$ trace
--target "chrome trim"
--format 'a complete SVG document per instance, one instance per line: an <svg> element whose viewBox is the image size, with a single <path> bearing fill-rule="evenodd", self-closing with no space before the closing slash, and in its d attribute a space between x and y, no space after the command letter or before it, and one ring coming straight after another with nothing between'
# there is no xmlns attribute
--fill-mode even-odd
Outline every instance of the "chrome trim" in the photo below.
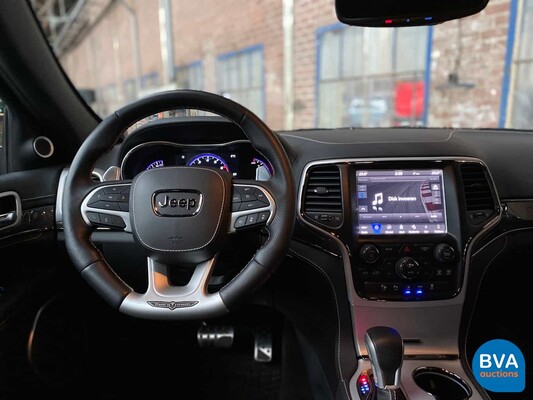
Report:
<svg viewBox="0 0 533 400"><path fill-rule="evenodd" d="M270 216L266 223L267 227L273 219L276 209L276 207L274 199L270 193L263 187L257 185L249 184L233 184L234 187L253 187L258 189L262 191L265 195L269 201L270 205L265 207L260 208L251 210L241 211L232 212L231 215L229 228L227 233L234 233L239 231L243 231L247 228L236 230L234 227L236 220L242 216L247 215L268 211L270 211ZM262 226L260 224L249 227L253 227Z"/></svg>
<svg viewBox="0 0 533 400"><path fill-rule="evenodd" d="M461 361L457 359L453 360L429 359L404 359L401 372L401 387L409 400L435 400L434 396L428 393L417 385L413 377L413 372L419 368L432 367L448 371L453 374L460 377L472 390L469 400L482 400L486 399L476 389L476 387L462 366ZM357 389L357 380L361 373L366 370L371 368L370 360L364 359L359 362L357 371L350 380L349 385L351 397L355 400L360 400Z"/></svg>
<svg viewBox="0 0 533 400"><path fill-rule="evenodd" d="M90 192L85 198L82 203L81 207L81 211L83 219L88 226L93 226L87 216L87 212L92 212L101 213L118 216L122 218L126 225L123 231L130 233L132 232L129 212L110 210L105 210L93 208L88 206L88 202L97 191L104 189L108 187L127 186L131 186L131 184L112 184L108 185L100 186Z"/></svg>
<svg viewBox="0 0 533 400"><path fill-rule="evenodd" d="M455 331L457 336L451 338L443 333L434 343L426 341L427 345L412 348L413 354L460 354L458 337L463 303L465 296L465 290L461 290L459 294L451 299L416 302L396 302L367 300L358 296L354 289L349 252L347 247L337 235L311 223L304 218L302 209L303 191L309 169L317 165L357 163L396 162L426 161L431 162L453 161L461 163L473 162L481 164L488 173L488 178L494 192L497 209L497 215L485 224L479 233L465 244L465 256L463 288L467 285L471 254L475 244L481 237L502 219L502 205L490 171L484 162L478 158L455 156L457 157L445 156L443 157L402 157L380 158L348 158L321 160L310 162L304 168L300 180L298 195L297 218L305 225L332 239L338 244L343 260L347 290L352 311L352 325L356 350L359 355L366 355L364 343L364 328L361 334L358 324L357 315L362 313L362 318L359 322L366 320L366 316L375 316L377 321L382 319L400 324L407 324L411 321L406 315L413 316L415 313L419 320L425 321L426 329L436 332ZM449 307L446 313L449 320L435 317L434 309L439 307ZM403 310L404 314L401 319L397 317L397 310ZM378 310L382 311L377 318ZM430 326L433 322L436 326ZM422 338L424 343L426 338ZM438 339L442 340L441 344Z"/></svg>
<svg viewBox="0 0 533 400"><path fill-rule="evenodd" d="M184 286L171 286L168 281L167 272L167 266L148 257L148 287L145 293L132 292L125 297L119 308L120 312L131 316L157 320L177 320L197 318L198 316L209 317L220 316L229 312L219 293L208 293L208 283L215 266L216 261L215 257L196 266L192 276L188 284Z"/></svg>
<svg viewBox="0 0 533 400"><path fill-rule="evenodd" d="M63 228L62 207L63 203L63 196L66 182L68 174L69 168L64 168L61 173L59 179L57 192L55 212L55 219L56 227L62 230Z"/></svg>
<svg viewBox="0 0 533 400"><path fill-rule="evenodd" d="M12 196L15 200L15 210L10 210L6 212L9 213L15 212L15 218L14 222L6 226L0 228L0 231L15 227L20 223L22 216L22 205L20 197L18 193L14 191L8 191L0 193L0 198Z"/></svg>
<svg viewBox="0 0 533 400"><path fill-rule="evenodd" d="M94 176L96 176L99 180L101 182L105 181L104 180L104 172L103 170L98 168L94 168L91 173L91 177Z"/></svg>
<svg viewBox="0 0 533 400"><path fill-rule="evenodd" d="M103 181L117 181L121 179L121 171L119 167L115 166L111 166L104 172L103 177Z"/></svg>
<svg viewBox="0 0 533 400"><path fill-rule="evenodd" d="M228 146L232 144L245 143L249 144L253 146L249 140L242 139L233 141L221 143L203 144L188 144L178 143L167 141L153 141L140 144L136 146L129 150L123 158L121 162L120 169L120 179L125 179L123 175L124 166L129 157L135 152L141 148L149 146L157 145L161 145L181 148L185 148L189 147L193 148L202 147L210 147L208 146L217 147L221 147Z"/></svg>

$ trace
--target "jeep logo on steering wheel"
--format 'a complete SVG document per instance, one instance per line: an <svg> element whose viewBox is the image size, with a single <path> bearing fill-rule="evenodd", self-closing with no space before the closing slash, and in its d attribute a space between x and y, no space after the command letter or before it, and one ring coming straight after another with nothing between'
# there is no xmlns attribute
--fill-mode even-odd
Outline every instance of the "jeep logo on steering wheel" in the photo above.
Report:
<svg viewBox="0 0 533 400"><path fill-rule="evenodd" d="M164 217L187 217L196 215L200 210L202 203L203 197L201 193L197 191L187 190L163 190L155 192L152 196L152 207L155 214Z"/></svg>

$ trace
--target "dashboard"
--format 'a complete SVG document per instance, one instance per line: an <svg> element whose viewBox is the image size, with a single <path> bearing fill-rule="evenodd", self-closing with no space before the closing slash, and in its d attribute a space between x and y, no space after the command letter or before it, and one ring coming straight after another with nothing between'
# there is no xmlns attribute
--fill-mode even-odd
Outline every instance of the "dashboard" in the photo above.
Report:
<svg viewBox="0 0 533 400"><path fill-rule="evenodd" d="M475 305L487 267L511 251L512 240L525 243L533 218L530 198L533 175L523 173L523 165L509 160L529 159L531 135L519 132L492 130L412 129L407 128L385 129L366 129L305 130L276 133L287 152L298 188L296 224L290 251L285 262L294 266L300 260L326 278L325 286L309 287L321 301L328 301L328 290L332 290L335 309L331 311L337 329L321 336L322 341L341 343L344 350L324 356L340 367L352 393L365 397L358 380L369 366L364 360L354 369L355 354L366 356L364 334L371 326L392 326L405 337L405 382L414 398L426 399L412 379L411 372L428 364L451 371L459 376L473 389L476 385L463 362L476 346L463 342L464 329L487 330L483 322L472 328L471 321L477 315ZM178 121L161 121L140 128L124 139L98 167L104 170L110 166L119 166L122 179L129 180L147 169L171 166L201 165L228 170L235 178L265 180L274 173L268 161L252 147L244 134L227 121L186 119ZM526 250L518 248L514 252L522 255ZM100 238L113 232L102 231ZM483 298L491 300L492 293Z"/></svg>

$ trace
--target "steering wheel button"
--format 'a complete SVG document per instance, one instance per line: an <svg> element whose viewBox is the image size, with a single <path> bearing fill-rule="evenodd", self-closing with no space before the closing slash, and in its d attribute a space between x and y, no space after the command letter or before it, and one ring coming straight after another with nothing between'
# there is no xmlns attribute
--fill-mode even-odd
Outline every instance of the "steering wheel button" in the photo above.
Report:
<svg viewBox="0 0 533 400"><path fill-rule="evenodd" d="M119 204L115 202L105 201L102 200L88 205L92 208L107 210L120 211L120 209L118 205Z"/></svg>
<svg viewBox="0 0 533 400"><path fill-rule="evenodd" d="M91 197L88 203L89 206L93 205L93 204L103 200L105 200L106 195L104 192L104 190L99 190Z"/></svg>
<svg viewBox="0 0 533 400"><path fill-rule="evenodd" d="M117 216L113 215L100 214L100 223L107 226L119 228L125 228L126 225L122 218Z"/></svg>
<svg viewBox="0 0 533 400"><path fill-rule="evenodd" d="M255 188L247 186L236 186L235 188L238 192L242 194L253 193L255 189Z"/></svg>
<svg viewBox="0 0 533 400"><path fill-rule="evenodd" d="M128 203L129 201L129 193L121 193L117 195L117 201L120 203Z"/></svg>
<svg viewBox="0 0 533 400"><path fill-rule="evenodd" d="M256 189L255 195L258 201L259 201L267 205L269 205L270 204L266 196L260 189Z"/></svg>
<svg viewBox="0 0 533 400"><path fill-rule="evenodd" d="M120 209L120 211L127 212L129 212L129 203L127 202L125 203L118 203L118 205Z"/></svg>
<svg viewBox="0 0 533 400"><path fill-rule="evenodd" d="M242 194L242 201L246 202L250 201L254 201L257 200L256 196L254 194L250 193L246 193Z"/></svg>
<svg viewBox="0 0 533 400"><path fill-rule="evenodd" d="M233 193L232 200L233 203L240 203L241 201L241 194L237 193Z"/></svg>
<svg viewBox="0 0 533 400"><path fill-rule="evenodd" d="M239 212L240 211L245 211L252 210L259 207L256 205L256 201L253 201L249 202L244 202L240 204Z"/></svg>
<svg viewBox="0 0 533 400"><path fill-rule="evenodd" d="M258 223L266 223L268 220L270 216L270 211L265 211L267 212L262 212L258 214Z"/></svg>
<svg viewBox="0 0 533 400"><path fill-rule="evenodd" d="M100 223L100 216L98 213L92 212L88 212L86 213L87 217L91 223L98 224Z"/></svg>
<svg viewBox="0 0 533 400"><path fill-rule="evenodd" d="M247 216L241 216L235 221L234 228L238 229L244 227L246 224L247 220Z"/></svg>
<svg viewBox="0 0 533 400"><path fill-rule="evenodd" d="M118 200L119 194L117 193L113 193L115 194L104 194L103 199L101 200L107 201L114 202Z"/></svg>
<svg viewBox="0 0 533 400"><path fill-rule="evenodd" d="M254 225L258 223L258 214L256 213L254 214L252 214L248 215L246 223L246 226Z"/></svg>
<svg viewBox="0 0 533 400"><path fill-rule="evenodd" d="M103 189L104 193L107 194L113 194L120 193L127 187L125 186L113 186L111 187L107 187Z"/></svg>

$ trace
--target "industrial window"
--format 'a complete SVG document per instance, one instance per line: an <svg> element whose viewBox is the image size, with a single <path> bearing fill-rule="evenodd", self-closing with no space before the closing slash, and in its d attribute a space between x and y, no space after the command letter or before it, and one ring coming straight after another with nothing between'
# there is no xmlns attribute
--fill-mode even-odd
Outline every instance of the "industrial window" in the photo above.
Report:
<svg viewBox="0 0 533 400"><path fill-rule="evenodd" d="M519 129L530 129L533 125L533 114L531 111L533 108L533 1L522 1L522 12L519 21L519 27L517 41L514 53L513 64L513 88L510 100L511 113L508 123L509 127Z"/></svg>
<svg viewBox="0 0 533 400"><path fill-rule="evenodd" d="M317 92L317 126L324 127L355 126L360 127L419 126L424 124L425 98L425 82L429 32L429 27L416 27L396 29L378 29L354 27L335 26L320 29L317 34Z"/></svg>
<svg viewBox="0 0 533 400"><path fill-rule="evenodd" d="M218 81L217 85L218 93L242 104L247 107L255 113L261 118L265 118L264 56L263 46L257 46L230 53L219 56L218 61Z"/></svg>
<svg viewBox="0 0 533 400"><path fill-rule="evenodd" d="M188 65L176 67L175 72L177 88L180 89L203 90L203 68L201 62L197 62Z"/></svg>

